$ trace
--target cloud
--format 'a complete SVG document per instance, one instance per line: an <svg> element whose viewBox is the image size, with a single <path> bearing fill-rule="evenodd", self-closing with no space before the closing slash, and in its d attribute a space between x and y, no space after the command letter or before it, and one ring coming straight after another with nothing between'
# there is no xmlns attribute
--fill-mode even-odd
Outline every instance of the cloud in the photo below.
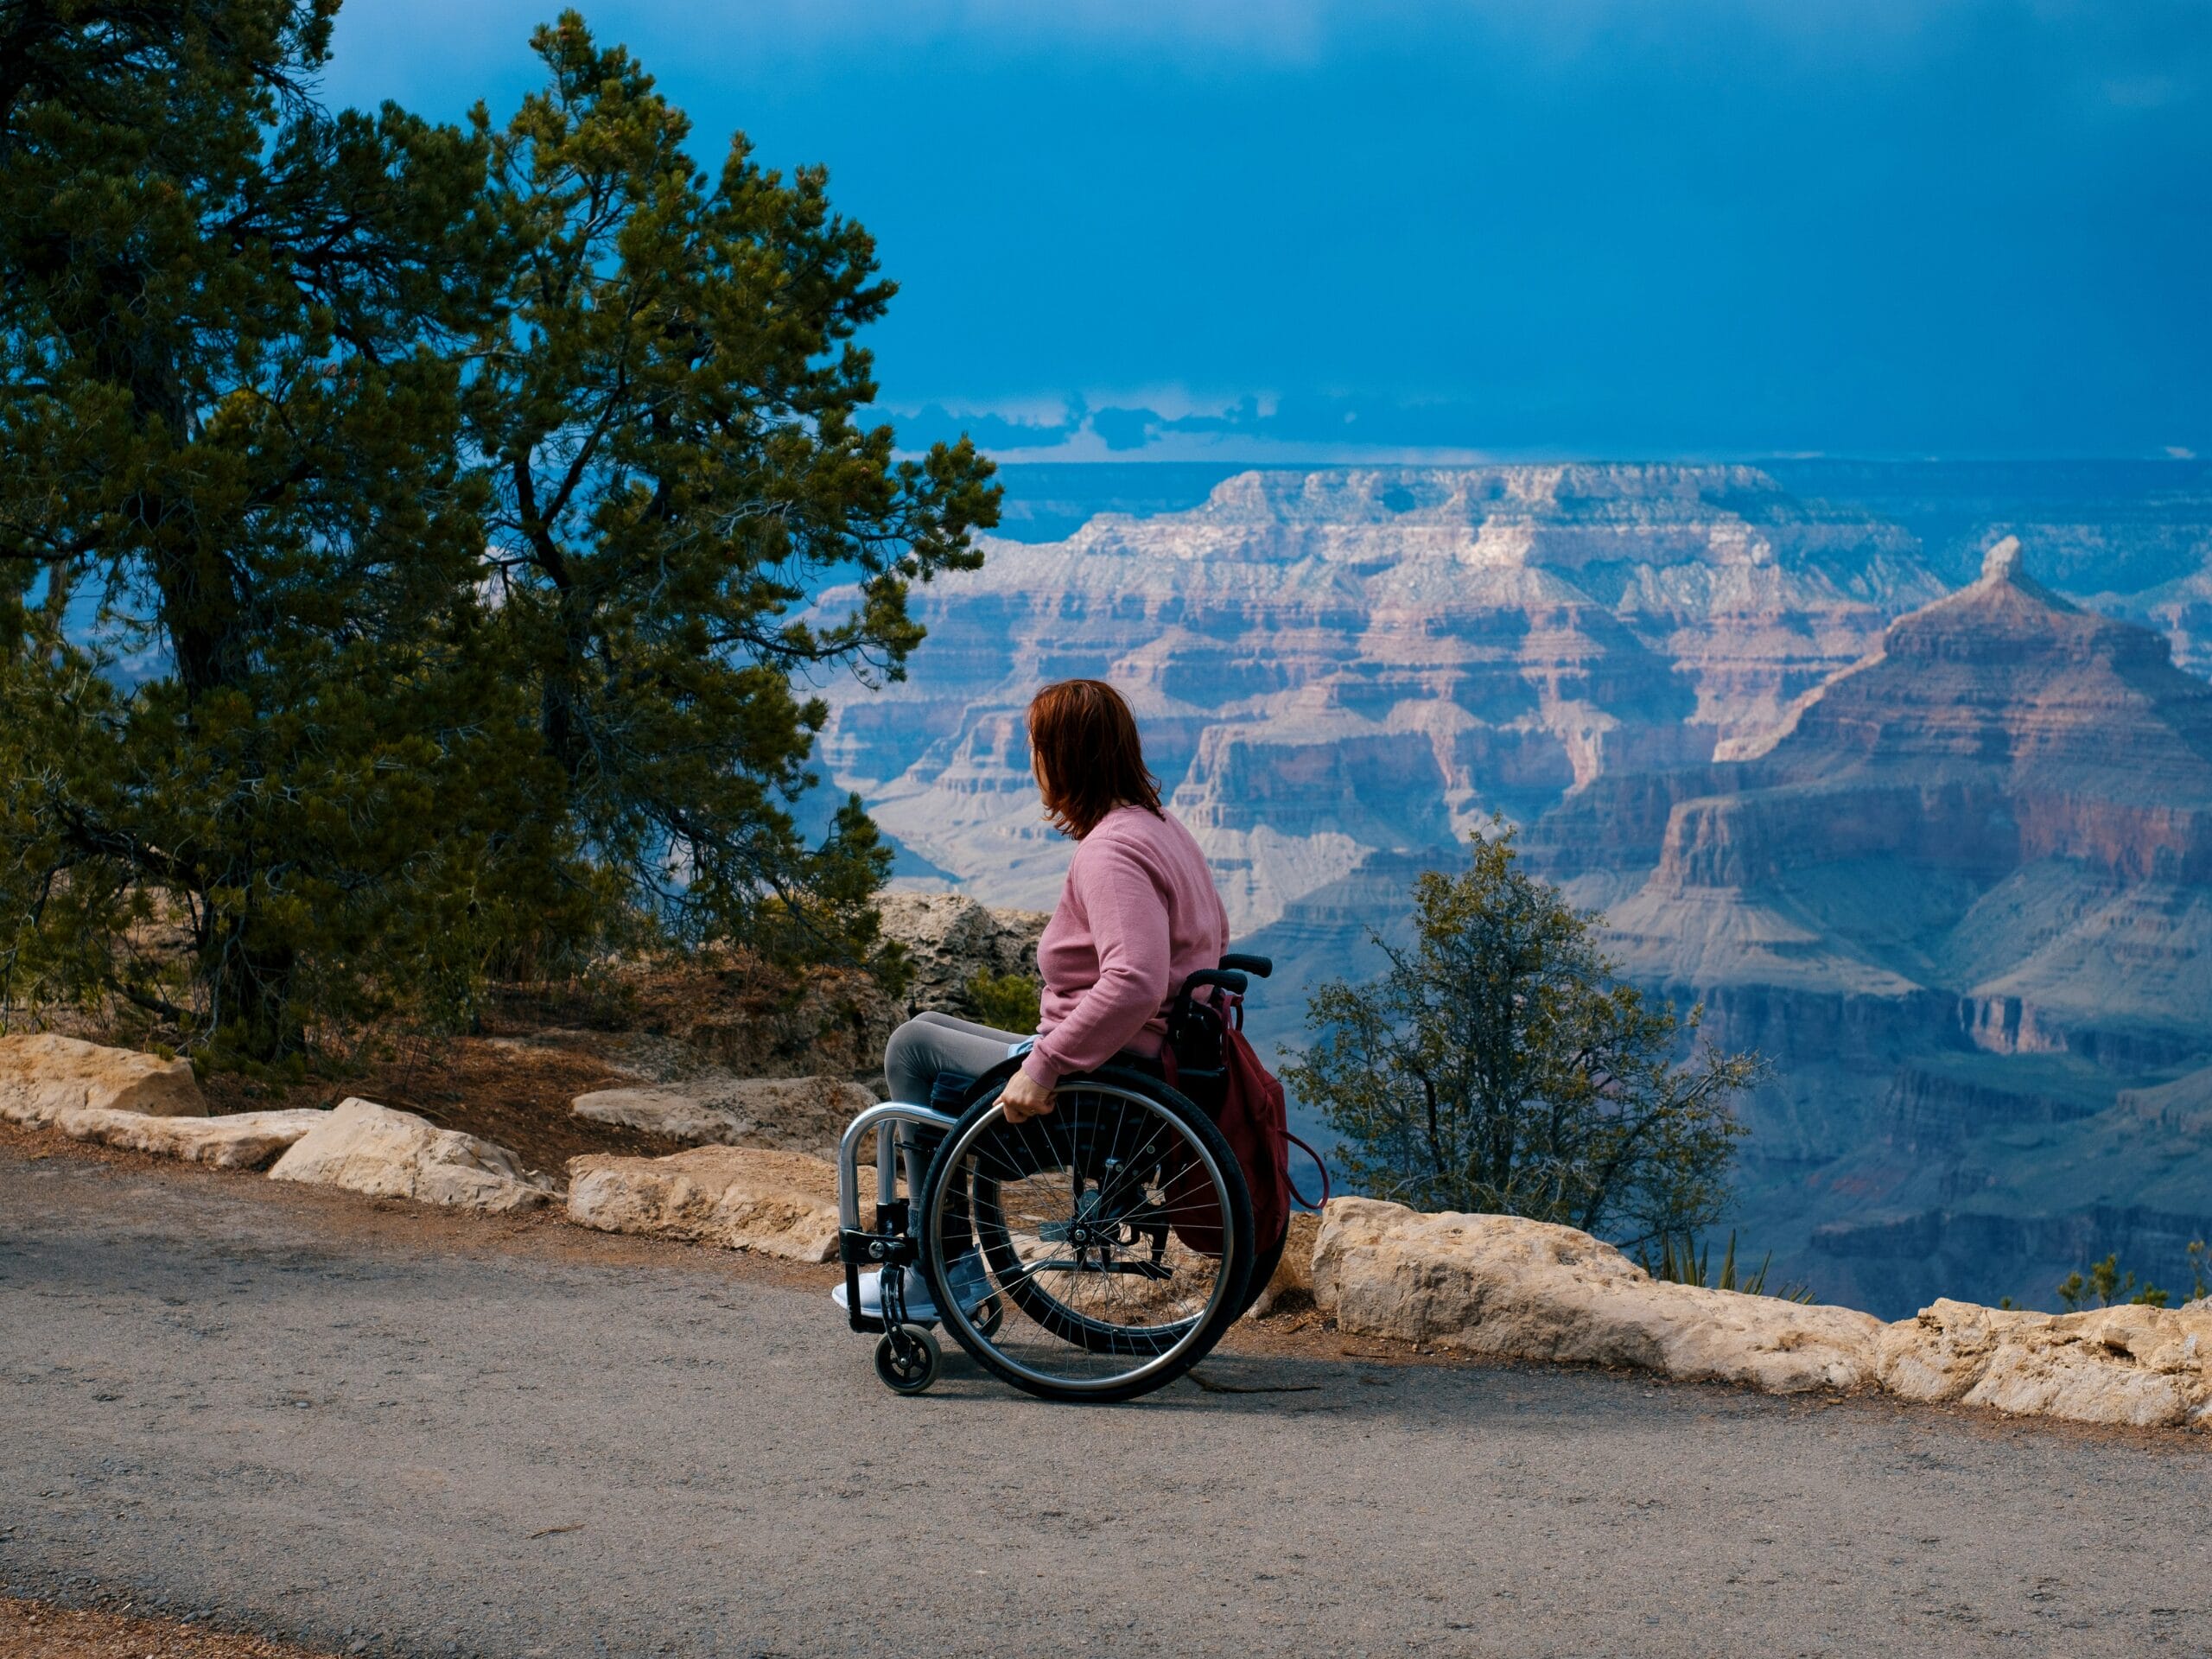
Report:
<svg viewBox="0 0 2212 1659"><path fill-rule="evenodd" d="M2212 265L2212 219L2187 210L2212 188L2212 4L2204 0L590 0L601 37L626 41L692 117L702 159L742 128L766 163L828 162L836 207L869 227L900 296L867 338L902 444L971 432L991 452L1107 458L1451 448L1516 454L2150 454L2169 442L2212 450L2212 340L2200 274ZM503 115L538 78L524 41L544 0L347 0L330 92L364 105L386 97L448 119L482 96Z"/></svg>
<svg viewBox="0 0 2212 1659"><path fill-rule="evenodd" d="M1162 397L1167 408L1075 396L1059 402L1057 413L1041 419L1033 412L1054 400L1027 400L1027 418L1001 408L935 403L900 411L878 411L894 424L902 448L915 451L966 435L988 452L1012 459L1103 460L1119 458L1325 461L1361 458L1472 461L1507 451L1476 446L1482 411L1465 402L1386 400L1335 394L1288 397L1256 392L1212 404L1185 395Z"/></svg>

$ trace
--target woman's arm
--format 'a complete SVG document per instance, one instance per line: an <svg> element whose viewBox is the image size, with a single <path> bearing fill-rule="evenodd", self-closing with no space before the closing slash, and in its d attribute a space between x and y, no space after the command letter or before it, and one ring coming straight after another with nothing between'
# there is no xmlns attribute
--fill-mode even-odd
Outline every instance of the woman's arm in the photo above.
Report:
<svg viewBox="0 0 2212 1659"><path fill-rule="evenodd" d="M1085 842L1071 865L1068 882L1083 907L1099 963L1098 977L1066 1018L1039 1039L1021 1069L1046 1090L1062 1076L1101 1065L1132 1043L1167 999L1172 968L1166 888L1134 849L1116 839Z"/></svg>

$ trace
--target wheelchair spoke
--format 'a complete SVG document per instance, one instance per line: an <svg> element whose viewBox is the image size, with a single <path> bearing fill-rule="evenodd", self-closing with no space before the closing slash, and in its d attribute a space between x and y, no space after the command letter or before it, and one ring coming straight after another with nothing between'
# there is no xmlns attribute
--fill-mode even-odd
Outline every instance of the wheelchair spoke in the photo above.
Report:
<svg viewBox="0 0 2212 1659"><path fill-rule="evenodd" d="M1033 1381L1061 1388L1114 1387L1142 1375L1193 1341L1230 1287L1229 1262L1218 1252L1230 1234L1226 1176L1190 1128L1160 1103L1120 1088L1082 1084L1057 1091L1053 1111L1015 1124L1000 1116L979 1120L966 1134L938 1184L936 1226L957 1216L957 1237L979 1255L981 1271L1006 1313L986 1338L961 1309L951 1323L964 1344L985 1347Z"/></svg>

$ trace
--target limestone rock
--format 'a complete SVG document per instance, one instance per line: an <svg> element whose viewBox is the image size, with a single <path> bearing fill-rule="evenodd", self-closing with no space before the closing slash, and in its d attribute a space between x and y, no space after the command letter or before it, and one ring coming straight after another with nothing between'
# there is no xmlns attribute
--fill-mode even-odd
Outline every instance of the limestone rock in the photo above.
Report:
<svg viewBox="0 0 2212 1659"><path fill-rule="evenodd" d="M1858 1311L1656 1281L1617 1249L1573 1229L1511 1217L1451 1213L1422 1215L1397 1204L1340 1198L1326 1206L1314 1254L1314 1298L1344 1331L1501 1357L1637 1367L1676 1378L1745 1383L1774 1392L1853 1387L1872 1379L1880 1321Z"/></svg>
<svg viewBox="0 0 2212 1659"><path fill-rule="evenodd" d="M658 1160L592 1154L570 1160L568 1217L573 1223L601 1230L656 1236L813 1262L835 1260L839 1230L835 1166L825 1160L791 1152L715 1146L700 1147ZM862 1224L872 1218L873 1168L861 1171Z"/></svg>
<svg viewBox="0 0 2212 1659"><path fill-rule="evenodd" d="M105 1046L49 1033L0 1036L0 1116L40 1128L51 1125L60 1112L91 1108L160 1116L205 1116L207 1109L188 1062Z"/></svg>
<svg viewBox="0 0 2212 1659"><path fill-rule="evenodd" d="M1885 1326L1878 1344L1878 1379L1887 1391L1906 1399L1926 1402L1952 1402L1963 1397L1981 1376L1996 1346L2007 1332L2024 1325L2047 1323L2050 1316L2033 1312L1997 1309L1948 1300L1939 1300L1916 1318Z"/></svg>
<svg viewBox="0 0 2212 1659"><path fill-rule="evenodd" d="M991 908L958 893L893 892L880 895L879 905L883 935L906 946L912 975L906 998L914 1009L933 1008L972 1018L976 1012L968 1002L965 985L979 973L995 977L1036 974L1035 948L1049 915L1043 912Z"/></svg>
<svg viewBox="0 0 2212 1659"><path fill-rule="evenodd" d="M2139 1427L2185 1426L2212 1428L2212 1308L2197 1304L2175 1310L2127 1305L2061 1316L1983 1307L1940 1300L1916 1316L1885 1328L1878 1344L1878 1380L1891 1392L1911 1400L1984 1405L2011 1414Z"/></svg>
<svg viewBox="0 0 2212 1659"><path fill-rule="evenodd" d="M86 1106L61 1112L54 1121L54 1127L73 1138L228 1169L259 1167L328 1121L329 1113L314 1109L280 1109L203 1117L157 1116L140 1112Z"/></svg>
<svg viewBox="0 0 2212 1659"><path fill-rule="evenodd" d="M844 1129L856 1113L876 1103L874 1096L861 1085L832 1077L737 1078L721 1075L664 1084L602 1090L580 1096L572 1102L572 1113L581 1118L639 1129L693 1145L721 1144L801 1152L833 1158Z"/></svg>
<svg viewBox="0 0 2212 1659"><path fill-rule="evenodd" d="M468 1135L439 1128L423 1118L356 1097L345 1100L285 1153L270 1172L270 1179L334 1186L374 1197L390 1197L480 1211L507 1211L543 1205L554 1196L550 1182L523 1168L511 1151Z"/></svg>

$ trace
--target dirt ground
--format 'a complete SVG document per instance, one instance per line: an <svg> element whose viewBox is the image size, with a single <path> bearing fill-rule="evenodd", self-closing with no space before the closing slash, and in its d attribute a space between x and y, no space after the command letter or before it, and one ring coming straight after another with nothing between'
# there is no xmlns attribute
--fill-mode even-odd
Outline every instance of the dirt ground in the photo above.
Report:
<svg viewBox="0 0 2212 1659"><path fill-rule="evenodd" d="M257 1081L233 1073L213 1073L200 1079L211 1111L222 1114L292 1107L328 1107L352 1095L417 1114L442 1128L459 1130L506 1146L529 1167L560 1175L570 1157L594 1153L658 1156L683 1149L679 1143L645 1133L573 1117L569 1103L577 1094L648 1080L624 1063L618 1046L600 1033L556 1030L485 1034L416 1041L388 1058L371 1059L349 1075L292 1083Z"/></svg>
<svg viewBox="0 0 2212 1659"><path fill-rule="evenodd" d="M660 1156L683 1149L681 1142L570 1116L573 1097L594 1090L658 1082L715 1070L750 1077L836 1076L879 1087L882 1043L902 1013L860 974L822 969L804 980L749 965L702 962L634 967L591 987L504 987L488 998L477 1028L466 1035L396 1034L340 1057L333 1051L312 1075L298 1081L212 1071L200 1079L211 1111L219 1115L287 1108L327 1108L351 1096L416 1113L440 1126L486 1138L514 1152L526 1166L559 1176L571 1157L589 1154ZM94 1041L138 1048L181 1042L176 1033L55 1010L51 1028Z"/></svg>
<svg viewBox="0 0 2212 1659"><path fill-rule="evenodd" d="M151 1618L126 1613L75 1610L0 1597L0 1654L6 1659L321 1659L311 1650L254 1636L224 1632L169 1618Z"/></svg>

